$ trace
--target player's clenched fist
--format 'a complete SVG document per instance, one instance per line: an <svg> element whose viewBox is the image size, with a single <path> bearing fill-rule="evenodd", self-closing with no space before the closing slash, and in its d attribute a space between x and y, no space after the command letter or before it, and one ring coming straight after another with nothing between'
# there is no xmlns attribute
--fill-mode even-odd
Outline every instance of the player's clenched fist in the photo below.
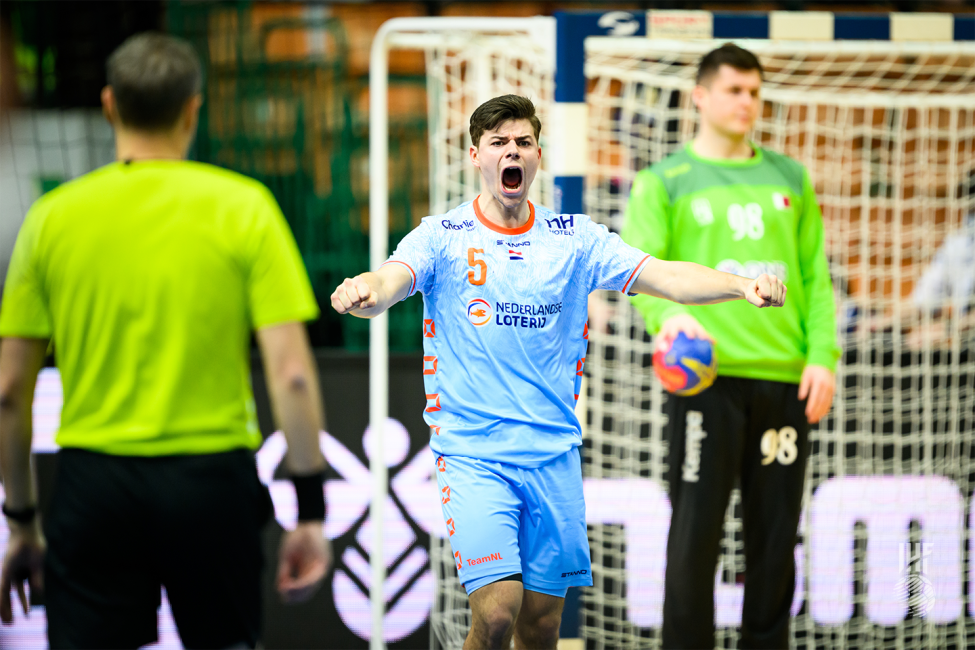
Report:
<svg viewBox="0 0 975 650"><path fill-rule="evenodd" d="M749 283L746 289L745 294L746 299L752 304L760 308L765 307L781 307L784 303L787 289L780 279L773 275L767 274L763 274Z"/></svg>
<svg viewBox="0 0 975 650"><path fill-rule="evenodd" d="M340 314L345 314L355 309L368 309L377 305L378 295L360 275L353 278L346 278L336 289L331 296L331 303L334 309Z"/></svg>

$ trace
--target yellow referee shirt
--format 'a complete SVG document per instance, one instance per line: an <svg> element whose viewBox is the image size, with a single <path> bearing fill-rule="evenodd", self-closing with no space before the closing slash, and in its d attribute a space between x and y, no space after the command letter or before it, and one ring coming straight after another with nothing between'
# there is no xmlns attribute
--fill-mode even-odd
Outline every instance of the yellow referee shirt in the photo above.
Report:
<svg viewBox="0 0 975 650"><path fill-rule="evenodd" d="M152 456L211 453L260 445L249 375L249 330L284 322L313 320L319 313L306 272L291 233L270 191L255 180L208 165L184 161L155 160L111 164L59 187L39 199L29 211L16 241L0 306L0 337L52 338L63 385L64 401L58 445L117 455Z"/></svg>

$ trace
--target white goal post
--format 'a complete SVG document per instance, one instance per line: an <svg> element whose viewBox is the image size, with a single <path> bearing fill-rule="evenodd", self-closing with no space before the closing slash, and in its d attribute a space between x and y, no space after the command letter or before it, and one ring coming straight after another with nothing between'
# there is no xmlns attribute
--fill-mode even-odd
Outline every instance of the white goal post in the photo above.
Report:
<svg viewBox="0 0 975 650"><path fill-rule="evenodd" d="M963 515L975 507L975 297L975 263L963 247L975 234L975 66L975 44L968 42L810 41L725 38L675 41L641 37L657 23L652 14L612 12L527 19L469 18L394 19L385 24L374 41L370 74L370 265L374 269L387 258L387 70L391 51L417 49L426 54L432 215L475 197L479 184L467 158L467 119L479 102L509 91L533 98L542 117L543 169L534 199L561 212L582 212L618 231L633 176L694 137L697 117L688 97L700 55L730 39L756 52L765 67L764 106L753 136L756 142L795 157L809 169L825 216L826 244L839 305L839 336L845 352L837 374L837 393L831 415L813 433L797 559L797 591L793 606L793 644L799 647L895 648L915 644L964 647L975 639L975 599L953 591L963 578L975 590L975 562L965 561L969 533ZM670 507L663 495L668 464L662 407L667 398L648 367L652 345L640 318L626 300L608 294L599 296L607 327L590 329L588 414L584 419L584 467L595 585L583 593L580 633L593 648L657 648L662 590L656 571L625 555L638 542L661 557ZM738 492L729 506L716 585L717 644L736 647L744 566ZM446 539L432 537L430 559L437 585L431 627L431 646L460 647L469 619ZM370 423L378 435L387 413L388 353L385 316L372 320L370 334ZM872 499L889 491L897 496L891 516L913 524L903 530L877 519L867 527L823 529L837 502L850 501L853 521L867 521ZM373 648L382 646L384 558L372 554ZM845 559L824 555L816 539L849 544L850 580L823 583L816 567L846 571ZM379 550L387 468L373 458L373 523ZM960 511L959 526L940 528L936 541L962 550L930 557L935 526L922 510L950 521ZM629 490L631 505L609 504L613 485L639 486ZM652 519L622 523L620 511L653 513ZM712 36L733 23L714 13ZM890 17L890 34L904 33L904 21ZM867 584L896 584L885 598ZM876 555L882 546L904 550L903 555ZM929 599L925 579L943 591ZM849 33L836 15L835 33ZM845 477L873 477L863 486Z"/></svg>

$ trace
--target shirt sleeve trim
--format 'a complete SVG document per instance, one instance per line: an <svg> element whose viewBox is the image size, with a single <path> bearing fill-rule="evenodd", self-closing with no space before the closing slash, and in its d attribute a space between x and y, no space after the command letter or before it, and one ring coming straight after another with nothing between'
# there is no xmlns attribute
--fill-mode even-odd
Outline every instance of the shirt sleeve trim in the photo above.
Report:
<svg viewBox="0 0 975 650"><path fill-rule="evenodd" d="M408 263L398 260L388 260L382 264L380 268L388 264L395 263L401 264L406 267L409 271L412 277L412 283L409 291L406 297L410 297L415 294L416 288L416 273Z"/></svg>
<svg viewBox="0 0 975 650"><path fill-rule="evenodd" d="M254 319L251 325L252 329L256 331L265 328L292 322L303 323L313 322L318 319L320 315L320 311L317 304L309 304L302 308L265 315L259 319Z"/></svg>
<svg viewBox="0 0 975 650"><path fill-rule="evenodd" d="M19 325L10 325L4 324L4 328L0 328L0 338L46 339L53 339L53 331L50 329Z"/></svg>
<svg viewBox="0 0 975 650"><path fill-rule="evenodd" d="M626 295L631 295L629 291L631 285L639 275L640 272L645 265L653 257L650 255L646 255L635 268L627 280L621 292Z"/></svg>

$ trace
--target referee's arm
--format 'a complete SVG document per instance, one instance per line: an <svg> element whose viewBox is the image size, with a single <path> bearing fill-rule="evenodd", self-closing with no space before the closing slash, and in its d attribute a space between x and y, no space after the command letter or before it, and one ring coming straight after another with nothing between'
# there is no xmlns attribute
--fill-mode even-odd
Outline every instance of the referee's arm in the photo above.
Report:
<svg viewBox="0 0 975 650"><path fill-rule="evenodd" d="M8 625L12 620L10 590L13 582L18 592L25 615L29 607L23 583L26 576L33 590L42 591L43 559L45 544L36 513L37 496L31 464L32 418L33 397L38 374L42 368L48 344L47 339L5 337L0 342L0 465L5 495L3 508L8 520L10 536L0 578L0 619Z"/></svg>
<svg viewBox="0 0 975 650"><path fill-rule="evenodd" d="M276 422L286 437L288 448L286 463L292 474L299 475L325 471L325 461L319 446L319 432L324 428L323 413L317 376L305 326L296 322L286 322L258 329L256 334L262 355L272 408Z"/></svg>
<svg viewBox="0 0 975 650"><path fill-rule="evenodd" d="M284 601L300 602L312 596L318 588L331 562L331 553L322 533L324 509L309 516L303 514L303 503L314 505L313 500L306 501L317 484L317 496L322 497L322 479L326 464L319 445L319 433L323 428L323 413L317 375L304 324L296 322L285 322L257 329L256 335L262 355L272 408L277 423L286 437L288 448L286 464L295 480L299 509L299 520L295 529L286 533L280 544L277 578L277 588ZM324 501L317 505L323 508Z"/></svg>

